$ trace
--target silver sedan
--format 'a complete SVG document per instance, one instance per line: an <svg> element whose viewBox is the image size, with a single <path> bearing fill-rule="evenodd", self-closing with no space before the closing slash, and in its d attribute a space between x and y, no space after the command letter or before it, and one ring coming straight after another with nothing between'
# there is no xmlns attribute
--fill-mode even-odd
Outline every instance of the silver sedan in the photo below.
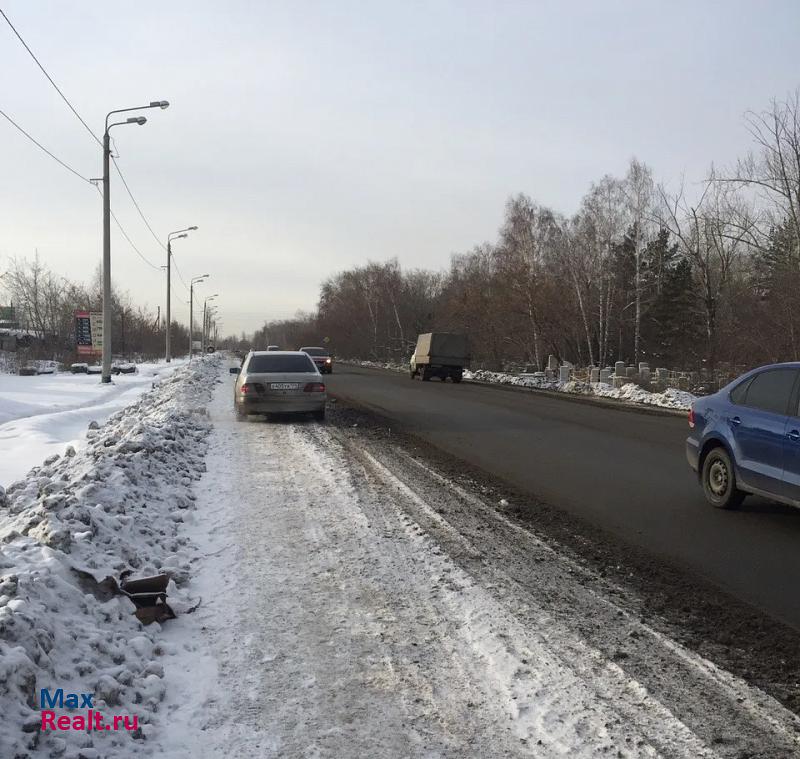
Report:
<svg viewBox="0 0 800 759"><path fill-rule="evenodd" d="M238 374L234 388L234 407L238 419L243 420L250 414L274 414L311 413L317 420L325 420L326 387L318 370L311 358L305 353L297 351L251 351L246 356L240 369L231 368L231 373Z"/></svg>

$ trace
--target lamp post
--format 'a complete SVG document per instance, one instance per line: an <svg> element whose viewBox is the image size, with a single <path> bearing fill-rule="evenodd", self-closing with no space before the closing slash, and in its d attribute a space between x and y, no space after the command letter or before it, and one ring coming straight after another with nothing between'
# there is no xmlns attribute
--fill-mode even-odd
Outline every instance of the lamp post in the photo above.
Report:
<svg viewBox="0 0 800 759"><path fill-rule="evenodd" d="M218 309L214 306L210 306L208 310L207 318L206 323L206 342L210 342L211 338L212 328L212 324L214 323L214 319L218 313Z"/></svg>
<svg viewBox="0 0 800 759"><path fill-rule="evenodd" d="M205 349L206 332L207 308L207 302L219 296L217 294L213 294L204 299L203 316L202 339L203 345L203 349Z"/></svg>
<svg viewBox="0 0 800 759"><path fill-rule="evenodd" d="M105 127L103 139L103 319L102 364L101 383L111 383L111 254L110 231L110 141L109 130L117 125L132 124L142 125L147 122L145 116L138 116L130 117L125 120L109 124L109 118L115 114L154 108L166 109L169 105L168 101L152 101L149 105L113 110L108 113L105 120Z"/></svg>
<svg viewBox="0 0 800 759"><path fill-rule="evenodd" d="M190 284L190 308L189 341L189 361L191 361L193 353L193 286L209 277L209 274L205 274L191 279Z"/></svg>
<svg viewBox="0 0 800 759"><path fill-rule="evenodd" d="M167 363L171 362L171 261L172 257L171 250L171 241L174 239L186 238L189 231L197 230L198 226L191 226L186 228L169 233L167 240L167 286L166 311L165 359Z"/></svg>

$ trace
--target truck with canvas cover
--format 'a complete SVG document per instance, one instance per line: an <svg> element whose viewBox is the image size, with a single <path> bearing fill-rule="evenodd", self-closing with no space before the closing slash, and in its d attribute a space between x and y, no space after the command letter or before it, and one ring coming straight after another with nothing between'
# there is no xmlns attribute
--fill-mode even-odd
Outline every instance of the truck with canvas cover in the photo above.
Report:
<svg viewBox="0 0 800 759"><path fill-rule="evenodd" d="M470 357L468 341L466 335L451 333L425 333L419 335L415 351L410 360L410 375L413 380L419 375L424 381L428 381L433 377L438 377L444 382L449 376L456 384L462 380L463 370L469 366Z"/></svg>

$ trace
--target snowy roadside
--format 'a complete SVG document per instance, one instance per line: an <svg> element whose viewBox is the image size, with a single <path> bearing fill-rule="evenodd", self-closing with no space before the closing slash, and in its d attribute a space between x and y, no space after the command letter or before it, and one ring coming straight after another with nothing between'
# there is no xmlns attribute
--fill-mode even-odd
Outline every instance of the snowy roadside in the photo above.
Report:
<svg viewBox="0 0 800 759"><path fill-rule="evenodd" d="M633 383L628 383L619 388L615 388L605 383L589 383L573 381L563 382L552 380L547 380L527 374L515 374L482 370L465 370L464 379L468 381L492 384L507 385L529 389L564 393L613 400L628 404L650 406L687 412L696 396L686 391L670 388L662 392L651 392ZM385 363L360 360L343 360L341 363L408 373L408 366L390 362Z"/></svg>
<svg viewBox="0 0 800 759"><path fill-rule="evenodd" d="M26 478L10 486L0 507L0 711L0 757L108 757L146 755L154 750L147 739L164 695L161 630L157 623L144 628L134 616L131 601L109 592L102 582L130 570L135 578L163 572L171 575L168 600L178 614L190 605L182 588L190 573L186 538L178 535L179 526L194 507L193 485L203 470L210 423L205 409L219 372L219 359L208 358L180 367L131 405L111 415L105 424L87 433L85 445L32 469ZM43 705L39 696L42 690L92 694L92 709L105 719L107 733L82 730L41 731ZM58 715L87 720L86 709L56 711ZM129 723L111 730L114 716L128 717Z"/></svg>
<svg viewBox="0 0 800 759"><path fill-rule="evenodd" d="M111 384L102 384L98 375L60 373L51 375L25 376L0 374L0 486L5 486L25 475L29 469L52 455L62 453L68 444L78 450L85 442L84 431L90 421L105 422L114 412L131 404L155 383L169 376L184 362L177 361L170 364L158 363L139 364L137 374L114 376Z"/></svg>
<svg viewBox="0 0 800 759"><path fill-rule="evenodd" d="M175 687L162 712L164 755L204 757L487 757L771 757L781 759L799 753L800 720L772 699L646 625L620 603L625 592L596 577L474 493L465 490L391 443L384 446L354 430L309 423L237 423L231 414L229 388L222 385L209 409L214 424L205 474L199 485L196 518L183 531L198 546L197 569L188 588L204 599L198 611L165 627L166 677Z"/></svg>

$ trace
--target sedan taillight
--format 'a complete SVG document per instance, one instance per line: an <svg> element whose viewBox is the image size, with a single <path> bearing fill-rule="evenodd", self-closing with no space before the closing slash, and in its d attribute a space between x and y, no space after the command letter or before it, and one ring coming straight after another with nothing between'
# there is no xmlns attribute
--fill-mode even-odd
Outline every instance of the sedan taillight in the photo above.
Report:
<svg viewBox="0 0 800 759"><path fill-rule="evenodd" d="M688 423L690 428L693 429L695 426L695 419L694 408L692 407L691 406L688 412Z"/></svg>
<svg viewBox="0 0 800 759"><path fill-rule="evenodd" d="M313 383L307 383L304 388L304 392L325 392L325 383L311 382Z"/></svg>
<svg viewBox="0 0 800 759"><path fill-rule="evenodd" d="M265 392L262 383L243 383L240 389L240 393L247 395L251 395Z"/></svg>

